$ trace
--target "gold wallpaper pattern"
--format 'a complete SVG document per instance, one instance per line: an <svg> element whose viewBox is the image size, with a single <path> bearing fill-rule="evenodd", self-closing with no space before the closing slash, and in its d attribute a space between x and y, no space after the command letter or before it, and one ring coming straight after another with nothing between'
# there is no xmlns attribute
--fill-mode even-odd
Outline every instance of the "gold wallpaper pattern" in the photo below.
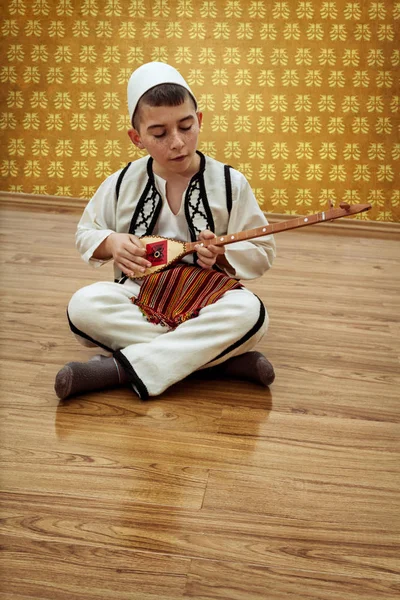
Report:
<svg viewBox="0 0 400 600"><path fill-rule="evenodd" d="M142 155L130 142L126 132L129 127L126 102L126 83L132 71L145 61L165 61L177 67L193 88L205 117L198 149L242 171L249 180L264 211L293 214L316 212L329 200L373 203L373 210L359 217L385 221L400 221L400 104L399 45L400 2L378 1L156 0L5 0L1 3L0 39L1 43L0 80L1 107L0 126L1 139L0 188L9 191L89 198L107 175Z"/></svg>

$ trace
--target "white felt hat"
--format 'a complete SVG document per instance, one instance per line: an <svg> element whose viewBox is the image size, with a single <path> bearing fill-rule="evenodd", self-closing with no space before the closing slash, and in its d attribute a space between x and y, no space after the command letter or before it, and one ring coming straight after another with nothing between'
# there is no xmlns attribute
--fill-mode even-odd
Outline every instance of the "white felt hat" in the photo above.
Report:
<svg viewBox="0 0 400 600"><path fill-rule="evenodd" d="M158 85L166 83L172 83L177 84L185 88L192 96L197 107L197 101L191 89L179 72L173 67L167 64L159 62L151 62L141 66L133 72L128 82L127 90L129 114L131 121L140 98L149 90Z"/></svg>

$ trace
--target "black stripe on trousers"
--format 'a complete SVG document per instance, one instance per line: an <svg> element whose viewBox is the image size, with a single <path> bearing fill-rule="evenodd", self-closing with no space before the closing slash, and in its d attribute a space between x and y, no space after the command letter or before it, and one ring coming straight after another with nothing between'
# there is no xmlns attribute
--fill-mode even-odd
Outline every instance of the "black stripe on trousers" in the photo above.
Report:
<svg viewBox="0 0 400 600"><path fill-rule="evenodd" d="M124 355L119 351L114 351L110 348L94 339L80 330L72 323L67 310L67 316L70 328L72 332L113 354L114 358L119 362L126 372L129 378L129 381L135 385L139 397L143 400L147 400L149 396L147 389L145 385Z"/></svg>
<svg viewBox="0 0 400 600"><path fill-rule="evenodd" d="M258 319L254 326L240 339L227 348L223 351L215 358L208 363L208 364L213 362L219 359L228 354L246 342L258 332L262 326L265 321L266 315L266 311L264 305L258 296L256 296L260 303L260 311Z"/></svg>

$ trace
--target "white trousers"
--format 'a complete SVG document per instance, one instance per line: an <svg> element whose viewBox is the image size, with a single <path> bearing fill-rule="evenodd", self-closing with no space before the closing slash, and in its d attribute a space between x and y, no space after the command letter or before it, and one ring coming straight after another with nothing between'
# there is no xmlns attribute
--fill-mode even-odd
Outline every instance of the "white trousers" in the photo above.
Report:
<svg viewBox="0 0 400 600"><path fill-rule="evenodd" d="M148 321L137 306L132 303L131 298L139 294L139 286L128 279L123 285L111 282L99 282L83 288L76 292L69 303L68 314L71 328L83 345L98 345L113 353L115 357L124 367L135 389L141 398L158 395L173 384L199 369L217 365L231 357L248 351L254 347L266 332L268 320L264 306L252 292L244 288L226 292L216 303L204 307L197 316L181 324L172 331L161 325L156 325Z"/></svg>

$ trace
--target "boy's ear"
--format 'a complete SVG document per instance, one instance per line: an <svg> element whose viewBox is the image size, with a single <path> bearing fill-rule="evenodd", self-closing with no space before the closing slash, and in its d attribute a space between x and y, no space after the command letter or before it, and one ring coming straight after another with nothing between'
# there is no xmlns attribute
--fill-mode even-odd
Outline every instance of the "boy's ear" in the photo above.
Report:
<svg viewBox="0 0 400 600"><path fill-rule="evenodd" d="M144 149L144 146L141 140L139 132L136 129L132 128L127 132L133 144L139 148L140 149Z"/></svg>
<svg viewBox="0 0 400 600"><path fill-rule="evenodd" d="M198 120L199 128L201 128L203 116L203 113L201 112L197 112L197 116Z"/></svg>

